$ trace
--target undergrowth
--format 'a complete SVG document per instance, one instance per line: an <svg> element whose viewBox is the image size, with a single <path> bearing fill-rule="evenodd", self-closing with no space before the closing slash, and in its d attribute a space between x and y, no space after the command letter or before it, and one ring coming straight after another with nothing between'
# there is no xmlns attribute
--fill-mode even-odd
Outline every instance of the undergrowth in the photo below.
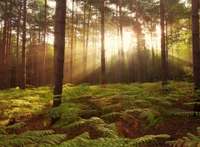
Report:
<svg viewBox="0 0 200 147"><path fill-rule="evenodd" d="M124 84L111 84L103 88L99 85L94 85L82 84L74 86L75 85L64 85L63 87L62 104L58 107L50 109L46 112L44 108L47 105L52 103L52 89L49 87L44 87L28 89L24 91L17 88L6 90L0 92L0 104L2 105L0 113L0 119L8 118L11 115L19 119L26 116L36 114L40 114L44 113L46 116L46 121L50 121L52 117L60 117L60 120L51 128L54 129L71 130L78 130L77 136L74 136L74 139L62 141L67 137L63 134L57 134L51 130L30 131L19 134L18 135L6 133L6 127L2 127L0 131L0 139L6 139L5 143L11 146L17 146L16 143L19 146L34 146L34 143L41 146L61 146L65 147L76 146L84 147L89 146L96 146L100 147L111 146L120 147L139 146L147 146L152 143L155 146L160 146L160 141L165 142L170 136L166 134L146 135L138 138L136 135L137 130L144 131L158 127L165 121L165 117L170 116L191 116L195 113L187 108L194 104L190 101L193 95L192 84L184 82L174 82L170 81L166 86L162 87L162 83L156 83L132 84L128 85ZM184 142L189 139L193 141L190 134L187 139L186 137L178 141ZM171 145L177 144L177 141L167 143ZM95 130L96 136L91 136L95 134L89 129ZM11 142L13 138L18 140ZM22 137L25 140L21 141ZM194 112L198 115L200 113Z"/></svg>

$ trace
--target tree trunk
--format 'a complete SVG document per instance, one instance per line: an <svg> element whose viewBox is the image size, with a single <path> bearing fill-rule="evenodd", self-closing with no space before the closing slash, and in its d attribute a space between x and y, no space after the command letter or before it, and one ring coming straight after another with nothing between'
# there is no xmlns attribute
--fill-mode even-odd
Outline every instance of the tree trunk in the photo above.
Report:
<svg viewBox="0 0 200 147"><path fill-rule="evenodd" d="M46 67L46 40L47 26L47 0L45 0L44 11L44 29L43 27L44 31L44 35L43 33L44 37L43 35L44 41L43 45L42 58L42 63L41 72L42 70L41 75L41 85L43 86L45 85L46 73L46 69L45 71Z"/></svg>
<svg viewBox="0 0 200 147"><path fill-rule="evenodd" d="M25 90L26 86L26 20L27 10L26 5L27 7L27 1L25 0L23 2L24 7L23 12L23 31L22 46L22 74L21 72L22 76L21 85L21 89Z"/></svg>
<svg viewBox="0 0 200 147"><path fill-rule="evenodd" d="M105 87L106 85L106 72L105 57L105 39L104 35L105 37L104 30L104 0L101 0L101 83L102 87Z"/></svg>
<svg viewBox="0 0 200 147"><path fill-rule="evenodd" d="M137 38L136 36L137 42L137 62L138 60L137 64L138 68L137 66L137 78L138 82L143 82L142 66L141 51L140 46L140 42L141 28L140 23L138 19L139 16L138 11L138 0L136 0L136 24L137 30L136 34Z"/></svg>
<svg viewBox="0 0 200 147"><path fill-rule="evenodd" d="M120 78L119 76L120 82L122 82L124 81L124 71L123 73L124 69L124 48L123 33L123 22L122 17L123 19L122 12L122 8L123 0L120 0L119 3L119 24L120 40L120 56L119 54L120 58L119 56L120 62L119 66Z"/></svg>
<svg viewBox="0 0 200 147"><path fill-rule="evenodd" d="M54 82L55 86L54 90L53 107L58 107L61 103L62 94L63 76L64 63L65 47L65 36L66 18L66 0L56 0L56 8L55 17L54 38L55 36L54 45ZM52 120L51 124L52 124L56 123L59 119L59 117L55 117L57 118L52 118Z"/></svg>
<svg viewBox="0 0 200 147"><path fill-rule="evenodd" d="M164 0L160 0L160 19L161 35L161 52L162 68L162 85L165 85L167 82L167 65L166 58L165 43L165 39L164 24Z"/></svg>
<svg viewBox="0 0 200 147"><path fill-rule="evenodd" d="M20 0L18 15L18 16L17 20L18 18L17 23L17 38L16 42L17 40L16 51L16 78L15 76L16 79L15 86L20 86L19 83L19 74L20 76L19 71L19 43L20 39L19 41L20 35L20 30L21 24L20 26L21 19L21 15L22 3Z"/></svg>
<svg viewBox="0 0 200 147"><path fill-rule="evenodd" d="M71 48L70 63L70 72L69 70L70 74L70 79L69 79L71 84L72 82L73 84L73 68L74 62L73 64L74 58L74 0L72 0L72 11L71 26Z"/></svg>
<svg viewBox="0 0 200 147"><path fill-rule="evenodd" d="M200 91L199 93L200 87L200 56L199 39L199 17L198 13L199 5L199 0L192 0L192 37L193 43L192 41L193 49L193 68L194 84L194 89L195 95L197 99L197 102L200 102ZM194 111L196 111L200 112L200 106L199 104L195 104L194 107Z"/></svg>
<svg viewBox="0 0 200 147"><path fill-rule="evenodd" d="M86 40L85 38L86 34L85 36L86 28L86 24L85 26L86 22L85 23L86 19L86 4L84 0L84 11L83 26L83 75L82 73L83 77L83 80L85 80L87 68L86 61L87 58L86 53Z"/></svg>

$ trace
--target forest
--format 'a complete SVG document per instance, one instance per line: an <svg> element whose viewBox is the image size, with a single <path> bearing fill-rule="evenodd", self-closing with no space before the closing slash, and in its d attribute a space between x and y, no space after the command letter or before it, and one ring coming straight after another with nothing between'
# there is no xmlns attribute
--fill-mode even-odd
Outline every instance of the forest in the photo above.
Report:
<svg viewBox="0 0 200 147"><path fill-rule="evenodd" d="M27 146L38 147L108 147L200 147L200 69L199 8L200 0L1 0L0 5L0 147L23 147Z"/></svg>

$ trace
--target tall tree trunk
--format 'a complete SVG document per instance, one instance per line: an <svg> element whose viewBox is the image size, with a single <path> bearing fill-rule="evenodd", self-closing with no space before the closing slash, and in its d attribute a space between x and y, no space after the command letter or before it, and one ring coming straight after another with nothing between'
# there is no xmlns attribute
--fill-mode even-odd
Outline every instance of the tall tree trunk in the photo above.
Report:
<svg viewBox="0 0 200 147"><path fill-rule="evenodd" d="M46 69L45 71L46 67L46 40L47 26L47 0L45 0L44 11L44 26L43 30L44 28L44 32L43 36L44 35L43 37L44 41L43 45L42 58L42 63L41 72L42 70L41 75L41 85L43 85L44 87L46 80L45 82L46 76Z"/></svg>
<svg viewBox="0 0 200 147"><path fill-rule="evenodd" d="M160 19L161 35L161 52L162 68L162 83L164 86L167 82L167 67L166 56L165 43L165 39L164 24L164 0L160 0Z"/></svg>
<svg viewBox="0 0 200 147"><path fill-rule="evenodd" d="M72 11L71 26L71 48L70 63L70 72L69 70L70 74L70 79L69 79L71 84L72 82L73 84L73 68L74 62L73 64L74 58L74 0L72 0Z"/></svg>
<svg viewBox="0 0 200 147"><path fill-rule="evenodd" d="M104 0L101 0L101 83L102 87L105 87L106 85L106 72L105 57L105 41L104 26Z"/></svg>
<svg viewBox="0 0 200 147"><path fill-rule="evenodd" d="M19 74L20 76L19 71L19 43L20 39L19 41L20 37L20 30L21 24L20 26L21 22L20 24L21 20L21 13L22 7L22 3L20 0L19 5L18 15L17 22L17 38L16 42L17 40L16 51L16 78L15 76L16 80L15 86L20 86L19 83Z"/></svg>
<svg viewBox="0 0 200 147"><path fill-rule="evenodd" d="M7 14L8 14L7 10L8 12L8 1L6 0L4 0L5 7L4 10L4 22L3 35L2 46L3 44L2 48L2 52L1 55L2 53L2 58L0 78L1 78L0 81L1 83L0 84L1 88L0 89L5 89L5 67L6 57L6 53L7 45L6 47L7 43L6 44L7 40L7 30L8 18Z"/></svg>
<svg viewBox="0 0 200 147"><path fill-rule="evenodd" d="M138 68L137 66L137 76L138 82L143 82L142 66L141 52L140 45L141 28L140 23L138 19L139 19L138 8L139 7L138 4L138 0L136 0L136 24L137 30L136 34L137 38L136 36L137 42L137 59L138 63L137 64Z"/></svg>
<svg viewBox="0 0 200 147"><path fill-rule="evenodd" d="M88 62L88 51L89 37L90 24L91 14L91 10L92 6L90 4L89 7L87 21L87 25L86 40L85 55L86 69L87 72ZM87 82L91 81L89 79L90 77L89 76L91 75L88 74Z"/></svg>
<svg viewBox="0 0 200 147"><path fill-rule="evenodd" d="M124 39L123 34L123 22L122 18L123 20L122 9L123 0L120 0L119 3L119 24L120 40L120 58L119 56L120 60L119 69L121 73L120 74L120 78L119 76L120 82L123 82L124 80L124 71L123 73L124 69L124 43L123 39L124 41L123 37Z"/></svg>
<svg viewBox="0 0 200 147"><path fill-rule="evenodd" d="M200 102L200 96L199 92L200 88L200 56L199 39L199 17L198 13L199 5L199 0L192 0L192 37L193 43L192 41L193 49L193 68L194 84L194 89L195 95L197 99L197 102ZM200 111L200 106L199 104L195 104L194 107L194 111Z"/></svg>
<svg viewBox="0 0 200 147"><path fill-rule="evenodd" d="M54 80L55 84L53 102L53 107L57 107L61 104L62 94L63 76L64 63L65 47L65 36L66 18L66 0L56 0L56 7L55 18L54 37L55 37L54 44ZM57 118L52 118L52 120L51 124L53 124L59 120L59 117L55 117Z"/></svg>
<svg viewBox="0 0 200 147"><path fill-rule="evenodd" d="M22 76L21 85L21 89L25 90L26 86L26 23L27 7L27 1L25 0L23 2L24 7L23 12L23 31L22 46Z"/></svg>
<svg viewBox="0 0 200 147"><path fill-rule="evenodd" d="M87 69L85 68L87 68L86 61L86 57L87 59L86 54L86 38L85 40L86 34L86 3L84 0L84 11L83 26L83 72L82 76L83 74L83 78L85 81L86 73Z"/></svg>
<svg viewBox="0 0 200 147"><path fill-rule="evenodd" d="M154 83L155 79L155 73L154 75L155 69L155 53L153 43L153 35L151 30L151 40L152 46L151 44L152 58L152 72L153 70L152 75L152 80Z"/></svg>
<svg viewBox="0 0 200 147"><path fill-rule="evenodd" d="M6 67L5 65L6 69L5 76L6 81L5 85L6 83L6 88L10 88L11 76L11 58L12 42L12 28L11 26L12 18L11 14L12 10L12 2L10 2L9 18L8 25L8 30L7 34L8 32L7 39L7 44L6 59Z"/></svg>

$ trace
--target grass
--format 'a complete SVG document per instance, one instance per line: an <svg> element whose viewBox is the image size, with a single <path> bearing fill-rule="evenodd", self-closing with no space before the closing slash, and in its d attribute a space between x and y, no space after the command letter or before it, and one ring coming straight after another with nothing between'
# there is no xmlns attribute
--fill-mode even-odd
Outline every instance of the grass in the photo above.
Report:
<svg viewBox="0 0 200 147"><path fill-rule="evenodd" d="M46 145L73 146L103 146L111 144L117 146L151 146L176 145L177 143L176 139L169 144L165 144L169 137L174 138L175 132L170 134L159 132L157 128L164 128L170 117L171 118L175 118L177 122L170 122L175 124L181 120L187 120L191 118L193 113L191 110L192 106L189 103L193 96L193 84L185 82L176 82L170 81L164 88L160 82L156 83L147 83L139 84L137 83L128 85L124 84L110 84L105 88L103 88L99 85L93 85L81 84L76 86L70 85L64 85L62 103L59 107L50 109L51 108L46 107L52 104L52 87L42 87L23 90L16 88L0 91L0 102L1 106L0 111L0 126L3 133L0 137L8 137L8 135L13 135L13 131L6 133L7 126L5 126L10 117L15 117L18 122L29 116L36 116L40 115L45 118L43 124L48 125L51 117L56 117L60 116L61 119L53 126L48 127L56 131L49 134L43 135L43 138L49 138L49 143ZM20 146L20 135L27 132L22 132L15 136L15 137ZM151 133L153 129L158 134ZM45 142L42 142L41 146L45 146ZM62 135L64 131L67 136ZM45 134L45 129L41 129ZM164 131L168 132L167 127ZM32 133L33 135L37 135L37 133ZM174 127L172 123L170 127ZM23 142L25 146L27 142ZM19 130L22 128L16 128ZM148 135L147 133L153 134Z"/></svg>

